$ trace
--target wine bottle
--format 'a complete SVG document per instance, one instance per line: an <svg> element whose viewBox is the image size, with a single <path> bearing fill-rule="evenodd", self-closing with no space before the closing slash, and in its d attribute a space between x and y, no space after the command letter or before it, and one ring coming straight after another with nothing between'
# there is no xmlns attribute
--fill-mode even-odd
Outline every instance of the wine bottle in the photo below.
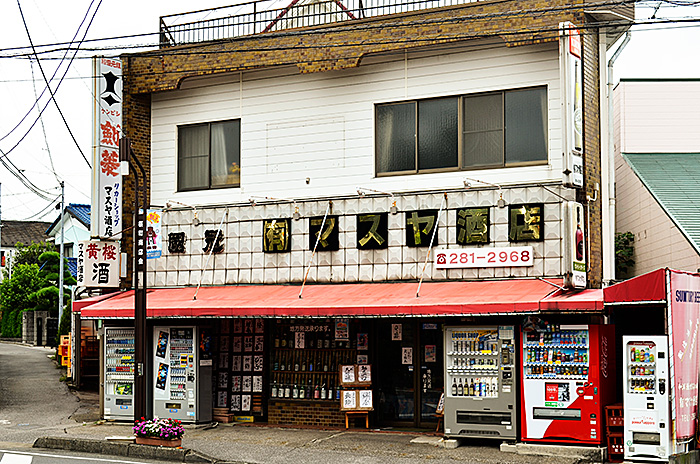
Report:
<svg viewBox="0 0 700 464"><path fill-rule="evenodd" d="M456 378L453 378L453 383L451 389L452 387L452 397L457 396L458 392L458 388L456 382Z"/></svg>
<svg viewBox="0 0 700 464"><path fill-rule="evenodd" d="M464 396L464 391L462 381L462 380L460 377L459 383L457 387L457 396Z"/></svg>
<svg viewBox="0 0 700 464"><path fill-rule="evenodd" d="M324 382L321 386L320 394L320 398L321 400L325 400L327 396L327 390L326 385Z"/></svg>

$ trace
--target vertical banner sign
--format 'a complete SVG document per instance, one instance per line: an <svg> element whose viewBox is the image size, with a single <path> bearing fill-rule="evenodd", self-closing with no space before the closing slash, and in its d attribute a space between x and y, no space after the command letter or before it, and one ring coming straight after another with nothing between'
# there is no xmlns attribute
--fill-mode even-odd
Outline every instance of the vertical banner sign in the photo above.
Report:
<svg viewBox="0 0 700 464"><path fill-rule="evenodd" d="M119 148L119 140L122 135L122 76L121 61L96 56L93 60L93 135L91 225L91 235L95 237L119 239L122 228L122 176L120 171Z"/></svg>
<svg viewBox="0 0 700 464"><path fill-rule="evenodd" d="M583 188L583 162L582 158L583 152L583 94L582 45L580 33L571 22L562 22L560 26L560 74L562 94L562 111L564 122L563 139L563 181L566 186Z"/></svg>
<svg viewBox="0 0 700 464"><path fill-rule="evenodd" d="M669 270L670 274L670 307L672 328L671 337L672 368L674 377L673 386L675 414L675 440L691 439L697 433L696 424L698 409L698 383L700 350L699 346L700 326L700 276L682 273Z"/></svg>
<svg viewBox="0 0 700 464"><path fill-rule="evenodd" d="M78 243L77 282L77 286L87 287L118 288L120 281L120 265L119 263L120 251L119 241L107 241L91 240Z"/></svg>
<svg viewBox="0 0 700 464"><path fill-rule="evenodd" d="M566 269L564 285L568 288L586 288L587 284L587 270L585 230L584 213L583 205L576 202L570 201L563 204L564 212L564 256Z"/></svg>
<svg viewBox="0 0 700 464"><path fill-rule="evenodd" d="M147 255L147 259L160 258L162 253L162 237L161 233L162 211L154 209L149 209L147 213L146 243Z"/></svg>

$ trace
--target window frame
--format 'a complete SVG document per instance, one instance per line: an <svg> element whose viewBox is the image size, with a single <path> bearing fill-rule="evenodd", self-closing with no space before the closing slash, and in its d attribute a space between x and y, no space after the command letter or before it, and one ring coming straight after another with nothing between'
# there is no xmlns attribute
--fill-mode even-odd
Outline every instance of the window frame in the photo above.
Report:
<svg viewBox="0 0 700 464"><path fill-rule="evenodd" d="M411 99L398 101L375 103L374 108L374 157L375 177L387 177L436 173L499 169L504 168L549 165L550 136L549 131L549 84L544 84L456 95L450 95L420 99ZM541 160L508 163L506 149L506 93L536 89L543 89L545 93L545 108L546 114L544 131L545 157ZM457 166L453 167L427 169L419 170L418 133L419 118L418 113L418 102L423 101L454 97L458 98L457 119ZM503 163L499 165L477 166L465 166L464 159L464 110L465 100L471 97L483 96L500 95L502 108L502 155ZM415 122L414 127L414 156L415 170L384 172L379 171L379 155L378 150L379 128L377 122L377 108L381 106L387 106L407 103L412 103L414 107Z"/></svg>
<svg viewBox="0 0 700 464"><path fill-rule="evenodd" d="M212 185L212 156L211 149L212 143L211 139L212 133L212 125L217 124L234 122L238 122L238 155L239 167L241 163L241 118L228 119L176 125L177 132L176 143L176 160L177 164L176 181L176 192L186 192L212 190L236 188L241 188L240 173L238 183L234 184L218 185ZM180 129L197 127L200 126L207 126L207 147L208 167L207 180L208 178L207 186L203 186L184 188L180 186L180 175L181 167L180 146L181 134Z"/></svg>

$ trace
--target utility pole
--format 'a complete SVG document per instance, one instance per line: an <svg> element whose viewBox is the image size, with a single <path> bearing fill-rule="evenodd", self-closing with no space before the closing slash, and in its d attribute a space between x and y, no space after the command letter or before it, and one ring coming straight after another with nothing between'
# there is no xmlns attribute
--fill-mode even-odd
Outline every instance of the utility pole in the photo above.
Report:
<svg viewBox="0 0 700 464"><path fill-rule="evenodd" d="M63 311L64 287L64 214L65 208L64 185L64 181L61 181L61 211L59 220L60 222L60 245L59 281L58 279L59 287L58 318L57 325L59 328L62 317Z"/></svg>

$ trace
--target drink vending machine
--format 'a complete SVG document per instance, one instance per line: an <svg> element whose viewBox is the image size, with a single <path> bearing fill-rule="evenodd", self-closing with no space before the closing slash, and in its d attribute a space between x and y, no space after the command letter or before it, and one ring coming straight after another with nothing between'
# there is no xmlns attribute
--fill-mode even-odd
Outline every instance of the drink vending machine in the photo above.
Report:
<svg viewBox="0 0 700 464"><path fill-rule="evenodd" d="M546 323L522 334L522 345L521 435L522 441L539 441L601 444L603 440L604 420L604 407L615 402L615 352L614 325L555 325Z"/></svg>
<svg viewBox="0 0 700 464"><path fill-rule="evenodd" d="M154 327L154 347L155 353L153 366L154 370L154 416L174 418L186 422L207 422L212 420L212 362L209 341L204 339L207 335L203 333L196 327Z"/></svg>
<svg viewBox="0 0 700 464"><path fill-rule="evenodd" d="M623 400L624 412L624 459L637 459L667 461L669 456L671 425L669 414L670 409L668 367L668 341L666 336L623 336L623 356L624 370L623 374L624 396Z"/></svg>
<svg viewBox="0 0 700 464"><path fill-rule="evenodd" d="M488 326L484 327L445 327L445 394L444 417L445 435L452 437L506 438L515 439L517 434L515 349L514 326Z"/></svg>
<svg viewBox="0 0 700 464"><path fill-rule="evenodd" d="M117 328L105 327L104 332L104 354L105 358L104 395L104 419L133 420L134 412L133 398L134 376L134 328Z"/></svg>

